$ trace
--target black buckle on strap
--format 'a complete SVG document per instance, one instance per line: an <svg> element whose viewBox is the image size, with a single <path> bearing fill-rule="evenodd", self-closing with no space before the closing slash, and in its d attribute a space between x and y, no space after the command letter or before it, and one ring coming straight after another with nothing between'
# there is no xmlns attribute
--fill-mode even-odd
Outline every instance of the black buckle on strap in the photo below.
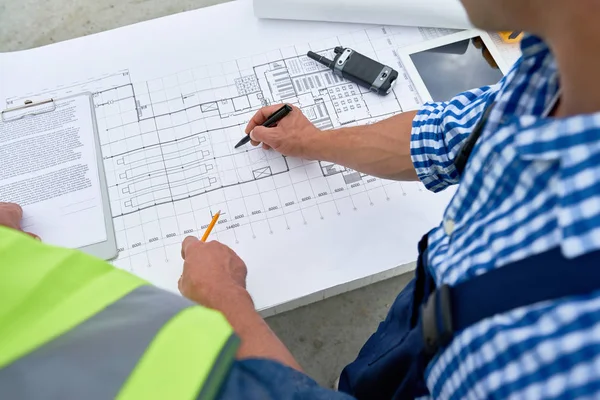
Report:
<svg viewBox="0 0 600 400"><path fill-rule="evenodd" d="M427 301L422 308L421 312L424 344L426 354L432 356L436 354L440 348L447 346L452 340L454 333L452 322L452 312L450 292L451 288L447 285L443 285L430 294Z"/></svg>

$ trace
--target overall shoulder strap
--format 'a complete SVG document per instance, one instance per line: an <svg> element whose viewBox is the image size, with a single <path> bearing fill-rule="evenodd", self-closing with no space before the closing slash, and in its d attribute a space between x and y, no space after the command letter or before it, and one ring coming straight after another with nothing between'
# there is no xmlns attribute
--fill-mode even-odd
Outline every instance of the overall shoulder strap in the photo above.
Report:
<svg viewBox="0 0 600 400"><path fill-rule="evenodd" d="M550 250L498 268L453 286L443 285L430 295L422 310L423 334L427 353L433 355L442 347L448 346L454 334L486 318L521 307L544 301L589 293L600 289L600 251L592 252L573 259L567 259L562 254L560 248Z"/></svg>

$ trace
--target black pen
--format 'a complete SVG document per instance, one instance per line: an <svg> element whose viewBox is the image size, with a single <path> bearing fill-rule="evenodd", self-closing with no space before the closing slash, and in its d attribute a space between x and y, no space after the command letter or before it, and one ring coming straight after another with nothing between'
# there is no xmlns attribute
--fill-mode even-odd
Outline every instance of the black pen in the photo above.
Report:
<svg viewBox="0 0 600 400"><path fill-rule="evenodd" d="M278 123L282 119L286 116L293 110L292 106L286 104L269 116L269 117L261 126L267 127L271 127ZM248 134L243 138L235 145L235 149L236 149L243 145L247 143L251 140L250 134Z"/></svg>

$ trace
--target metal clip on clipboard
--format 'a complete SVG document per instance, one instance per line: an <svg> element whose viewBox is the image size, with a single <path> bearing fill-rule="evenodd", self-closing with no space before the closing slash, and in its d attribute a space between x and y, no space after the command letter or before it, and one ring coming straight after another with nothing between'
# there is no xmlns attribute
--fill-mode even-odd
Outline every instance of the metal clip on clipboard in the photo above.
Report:
<svg viewBox="0 0 600 400"><path fill-rule="evenodd" d="M46 113L54 112L56 109L56 104L55 100L51 98L51 99L34 102L30 100L26 100L23 105L7 109L0 112L0 118L3 123L11 122L22 119L27 116L33 116Z"/></svg>

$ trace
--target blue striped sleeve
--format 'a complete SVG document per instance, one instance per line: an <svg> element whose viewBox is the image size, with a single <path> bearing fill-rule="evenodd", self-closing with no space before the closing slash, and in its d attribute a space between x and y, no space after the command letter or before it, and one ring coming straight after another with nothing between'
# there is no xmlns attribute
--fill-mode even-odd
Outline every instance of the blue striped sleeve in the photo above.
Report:
<svg viewBox="0 0 600 400"><path fill-rule="evenodd" d="M491 96L495 96L500 87L500 84L493 86L488 86L461 93L448 102L427 103L420 109L413 121L411 137L411 155L414 167L420 179L427 188L434 192L440 191L451 185L458 183L459 177L454 164L454 160L463 143L481 117Z"/></svg>

